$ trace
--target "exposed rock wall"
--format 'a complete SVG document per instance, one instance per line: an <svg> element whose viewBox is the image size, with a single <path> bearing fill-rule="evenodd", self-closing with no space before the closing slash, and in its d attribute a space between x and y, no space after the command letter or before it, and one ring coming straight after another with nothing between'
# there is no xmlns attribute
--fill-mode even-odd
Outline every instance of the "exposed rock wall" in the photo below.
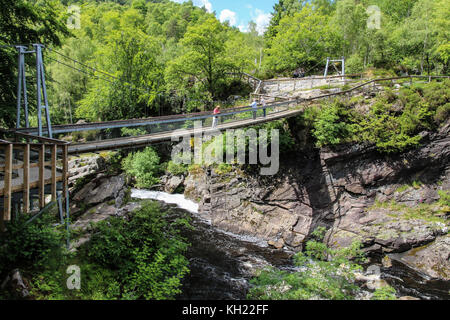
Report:
<svg viewBox="0 0 450 320"><path fill-rule="evenodd" d="M330 246L347 246L354 240L360 240L368 251L383 253L398 253L425 245L448 233L448 224L445 216L440 219L429 219L419 216L409 216L405 212L387 207L378 207L373 204L391 202L408 207L416 207L422 203L432 203L439 199L438 190L450 190L450 125L446 124L437 134L424 134L422 147L400 155L388 156L377 153L373 148L358 146L347 146L335 151L322 149L306 156L298 155L295 160L283 161L280 170L276 176L265 178L235 169L228 173L219 174L212 170L191 173L185 180L185 195L200 203L200 214L211 221L213 225L230 232L255 236L265 240L277 247L287 246L300 251L303 243L317 226L324 226L328 229L326 240ZM404 186L413 181L421 181L419 185L410 187ZM450 251L447 240L443 245Z"/></svg>
<svg viewBox="0 0 450 320"><path fill-rule="evenodd" d="M79 157L72 157L68 163L70 176L69 177L69 187L73 187L76 181L82 178L102 170L105 168L105 160L98 154L86 154L88 155L83 155Z"/></svg>
<svg viewBox="0 0 450 320"><path fill-rule="evenodd" d="M267 80L263 82L262 88L262 92L271 95L278 96L286 94L291 94L294 92L299 92L317 87L329 85L332 86L339 85L343 85L344 81L340 78L332 78L326 79L322 77L314 78L316 77L309 77L307 78L290 79L278 80Z"/></svg>

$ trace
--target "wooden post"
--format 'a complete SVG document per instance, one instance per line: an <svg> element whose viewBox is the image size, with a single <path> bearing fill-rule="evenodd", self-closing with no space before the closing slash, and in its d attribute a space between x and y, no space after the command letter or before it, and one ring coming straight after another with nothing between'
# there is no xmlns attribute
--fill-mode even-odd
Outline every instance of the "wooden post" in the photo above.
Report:
<svg viewBox="0 0 450 320"><path fill-rule="evenodd" d="M11 221L11 199L12 193L11 195L12 185L12 168L13 148L13 144L8 144L5 148L5 163L4 186L4 204L3 221Z"/></svg>
<svg viewBox="0 0 450 320"><path fill-rule="evenodd" d="M63 167L62 178L62 193L63 191L62 197L67 200L65 200L65 205L66 209L68 206L68 202L67 204L68 199L66 197L68 190L68 180L69 176L68 167L68 145L63 145L62 148L62 163Z"/></svg>
<svg viewBox="0 0 450 320"><path fill-rule="evenodd" d="M57 182L56 172L57 152L57 145L55 144L51 146L51 187L52 201L56 201L57 199Z"/></svg>
<svg viewBox="0 0 450 320"><path fill-rule="evenodd" d="M30 197L29 178L30 156L30 145L28 144L24 146L23 161L23 213L28 213L30 210Z"/></svg>
<svg viewBox="0 0 450 320"><path fill-rule="evenodd" d="M39 200L39 205L41 210L45 205L45 169L44 165L45 161L45 146L46 145L42 144L39 149Z"/></svg>

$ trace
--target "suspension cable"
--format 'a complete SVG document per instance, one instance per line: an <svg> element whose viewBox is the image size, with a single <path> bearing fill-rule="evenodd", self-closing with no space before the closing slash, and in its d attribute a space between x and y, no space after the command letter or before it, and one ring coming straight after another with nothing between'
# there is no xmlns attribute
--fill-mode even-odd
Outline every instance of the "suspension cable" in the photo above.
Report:
<svg viewBox="0 0 450 320"><path fill-rule="evenodd" d="M53 49L49 48L49 50L54 52L59 55L80 65L93 71L95 77L99 79L104 80L110 83L115 83L111 81L101 77L95 75L95 71L103 74L116 80L121 81L119 77L114 76L106 72L87 65L78 61L78 60L72 58ZM147 88L138 87L134 85L127 82L122 82L124 86L127 86L131 88L131 89L135 89L145 93L149 93L149 89ZM68 67L84 73L90 75L85 71L81 70L77 68L70 66L62 62L57 60L50 57L48 58L52 60L62 64Z"/></svg>
<svg viewBox="0 0 450 320"><path fill-rule="evenodd" d="M46 57L51 60L67 67L85 74L92 77L92 76L98 79L106 81L110 83L114 84L114 82L110 80L103 78L91 73L88 73L87 71L79 69L75 67L69 65L65 63L51 57Z"/></svg>
<svg viewBox="0 0 450 320"><path fill-rule="evenodd" d="M76 63L77 63L86 68L93 70L94 72L98 72L115 79L118 80L119 80L119 78L108 73L90 66L78 61L78 60L72 58L57 51L53 49L49 48L50 51L54 52L59 55Z"/></svg>
<svg viewBox="0 0 450 320"><path fill-rule="evenodd" d="M316 65L306 71L305 70L305 75L316 67L322 62L320 60Z"/></svg>

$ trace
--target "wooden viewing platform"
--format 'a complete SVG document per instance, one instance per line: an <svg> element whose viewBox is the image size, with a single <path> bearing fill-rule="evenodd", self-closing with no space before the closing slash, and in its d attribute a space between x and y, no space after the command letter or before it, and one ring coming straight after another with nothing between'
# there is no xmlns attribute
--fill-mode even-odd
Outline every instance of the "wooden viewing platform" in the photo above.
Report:
<svg viewBox="0 0 450 320"><path fill-rule="evenodd" d="M13 199L18 199L17 194L21 195L20 200L15 203L16 213L33 213L32 208L32 199L31 194L33 190L37 190L39 211L46 207L46 192L51 195L51 202L56 202L58 199L58 184L61 199L65 199L67 210L68 206L68 143L64 141L18 133L14 133L13 139L5 140L0 140L0 156L4 159L0 159L0 197L3 198L2 204L3 209L0 218L1 229L4 230L4 222L12 220L12 205Z"/></svg>

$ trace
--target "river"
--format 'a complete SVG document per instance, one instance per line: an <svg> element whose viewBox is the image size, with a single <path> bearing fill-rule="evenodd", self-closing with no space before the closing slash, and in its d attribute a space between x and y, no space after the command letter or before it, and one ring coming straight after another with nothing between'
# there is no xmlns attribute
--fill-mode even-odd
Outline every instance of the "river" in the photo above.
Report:
<svg viewBox="0 0 450 320"><path fill-rule="evenodd" d="M131 197L137 199L150 199L158 201L169 210L170 215L181 216L189 214L192 219L191 223L195 229L183 231L183 234L191 244L187 254L190 264L190 273L183 281L183 293L177 298L184 300L201 300L205 299L216 300L241 300L246 298L249 287L249 281L258 269L268 266L272 266L287 270L293 269L291 258L294 253L291 251L272 248L264 241L251 237L231 234L213 227L210 222L203 219L198 215L198 205L179 194L170 194L162 192L132 189ZM449 290L449 282L432 279L404 265L394 261L392 268L381 268L381 278L386 280L401 295L406 295L426 299L450 299ZM373 261L381 266L377 260Z"/></svg>

